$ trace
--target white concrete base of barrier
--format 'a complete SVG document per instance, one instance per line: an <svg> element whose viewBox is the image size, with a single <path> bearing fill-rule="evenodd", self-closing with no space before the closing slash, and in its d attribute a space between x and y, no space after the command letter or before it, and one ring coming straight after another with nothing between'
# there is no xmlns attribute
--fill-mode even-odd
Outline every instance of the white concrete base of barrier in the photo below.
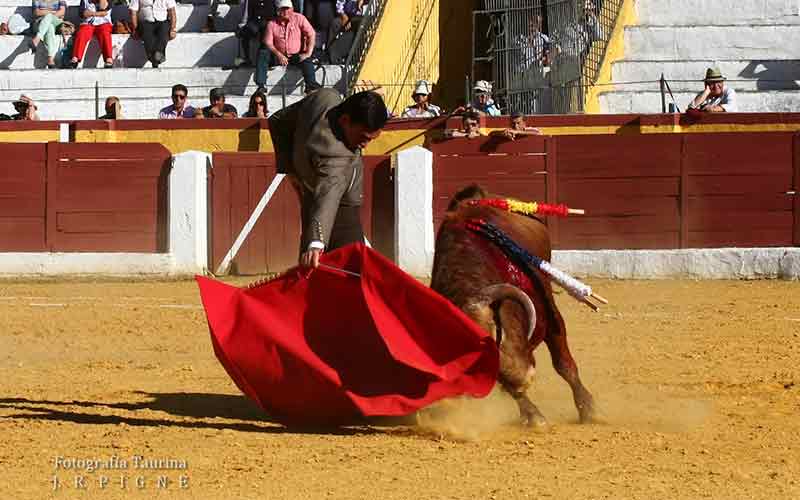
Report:
<svg viewBox="0 0 800 500"><path fill-rule="evenodd" d="M175 155L168 179L168 253L60 253L28 252L0 253L0 277L72 275L144 275L177 276L203 273L207 269L208 253L208 220L207 177L211 162L211 155L202 152L191 151Z"/></svg>
<svg viewBox="0 0 800 500"><path fill-rule="evenodd" d="M0 253L0 276L16 277L29 276L84 275L163 275L182 274L174 271L176 267L173 257L169 254L133 253Z"/></svg>
<svg viewBox="0 0 800 500"><path fill-rule="evenodd" d="M553 251L553 264L562 270L575 276L620 279L671 279L675 278L698 279L780 279L795 280L800 279L800 248L719 248L711 249L647 250Z"/></svg>

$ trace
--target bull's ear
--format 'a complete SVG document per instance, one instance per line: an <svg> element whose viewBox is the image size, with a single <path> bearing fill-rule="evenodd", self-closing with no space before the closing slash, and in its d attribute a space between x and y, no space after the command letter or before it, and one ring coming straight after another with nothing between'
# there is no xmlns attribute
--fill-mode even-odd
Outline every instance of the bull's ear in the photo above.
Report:
<svg viewBox="0 0 800 500"><path fill-rule="evenodd" d="M486 192L477 184L473 183L463 188L454 195L449 204L447 210L452 211L458 208L459 203L465 200L486 198Z"/></svg>

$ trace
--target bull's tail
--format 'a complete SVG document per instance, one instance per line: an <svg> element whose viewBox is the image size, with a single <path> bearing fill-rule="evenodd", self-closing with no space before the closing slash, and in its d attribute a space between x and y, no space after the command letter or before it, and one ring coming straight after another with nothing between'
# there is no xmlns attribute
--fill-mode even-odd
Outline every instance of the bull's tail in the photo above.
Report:
<svg viewBox="0 0 800 500"><path fill-rule="evenodd" d="M536 325L537 320L535 308L533 303L529 296L517 287L506 283L487 286L481 289L477 297L465 309L472 312L478 318L489 318L493 316L491 306L500 301L508 299L518 302L525 310L527 317L527 339L530 340ZM497 336L496 341L498 345L502 342L502 329L497 329Z"/></svg>

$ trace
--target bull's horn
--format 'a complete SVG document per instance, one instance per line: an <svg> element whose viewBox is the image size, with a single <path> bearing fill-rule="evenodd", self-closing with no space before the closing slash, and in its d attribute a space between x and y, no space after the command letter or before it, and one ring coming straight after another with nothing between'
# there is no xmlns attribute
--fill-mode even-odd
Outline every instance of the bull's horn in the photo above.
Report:
<svg viewBox="0 0 800 500"><path fill-rule="evenodd" d="M517 301L525 310L528 317L528 326L527 339L530 340L535 328L537 319L534 304L528 295L517 287L509 284L504 283L487 286L483 288L479 293L485 298L487 306L501 300L509 299Z"/></svg>

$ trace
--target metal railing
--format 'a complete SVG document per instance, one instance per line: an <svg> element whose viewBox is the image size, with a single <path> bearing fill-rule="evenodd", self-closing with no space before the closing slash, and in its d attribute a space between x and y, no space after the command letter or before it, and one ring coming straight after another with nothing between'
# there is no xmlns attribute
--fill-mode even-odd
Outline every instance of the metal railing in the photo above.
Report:
<svg viewBox="0 0 800 500"><path fill-rule="evenodd" d="M484 9L473 11L473 59L471 80L490 80L494 82L494 95L504 112L541 113L559 113L582 112L584 108L584 89L595 83L609 39L623 0L483 0Z"/></svg>
<svg viewBox="0 0 800 500"><path fill-rule="evenodd" d="M388 0L371 0L366 6L366 11L356 33L343 68L343 78L346 93L351 93L356 83L356 80L366 57L368 51L379 25Z"/></svg>

